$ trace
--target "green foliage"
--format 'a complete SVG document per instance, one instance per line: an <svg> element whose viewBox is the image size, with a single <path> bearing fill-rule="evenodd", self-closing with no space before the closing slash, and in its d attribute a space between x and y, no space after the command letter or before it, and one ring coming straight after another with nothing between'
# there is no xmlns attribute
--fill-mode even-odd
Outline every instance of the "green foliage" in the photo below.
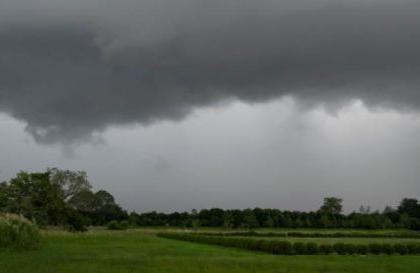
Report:
<svg viewBox="0 0 420 273"><path fill-rule="evenodd" d="M320 245L319 246L319 253L322 254L327 255L333 253L334 250L332 246L328 244L322 244Z"/></svg>
<svg viewBox="0 0 420 273"><path fill-rule="evenodd" d="M339 243L336 243L332 245L324 244L319 244L312 242L299 242L291 243L287 241L267 240L262 240L246 238L219 236L209 236L196 234L182 233L159 233L158 236L165 238L179 240L208 244L217 245L228 247L232 247L265 252L277 255L326 255L334 253L341 255L358 255L375 254L373 255L385 254L390 255L396 253L403 255L410 254L420 254L420 243L398 244L372 244L366 245Z"/></svg>
<svg viewBox="0 0 420 273"><path fill-rule="evenodd" d="M399 207L398 206L398 211L401 213L405 213L409 216L411 217L420 218L420 205L417 199L406 198L402 200Z"/></svg>
<svg viewBox="0 0 420 273"><path fill-rule="evenodd" d="M306 253L310 255L314 255L320 253L320 251L319 247L316 243L310 242L306 244Z"/></svg>
<svg viewBox="0 0 420 273"><path fill-rule="evenodd" d="M341 213L343 208L342 203L342 199L334 197L326 197L328 198L324 198L324 202L322 206L319 211L324 214L335 215L337 215Z"/></svg>
<svg viewBox="0 0 420 273"><path fill-rule="evenodd" d="M356 253L357 253L361 255L365 255L368 254L369 250L368 246L363 244L357 244L356 246L355 244L356 251L355 249Z"/></svg>
<svg viewBox="0 0 420 273"><path fill-rule="evenodd" d="M115 220L111 220L107 225L107 229L110 230L124 230L128 229L129 225L128 221L121 221L119 222Z"/></svg>
<svg viewBox="0 0 420 273"><path fill-rule="evenodd" d="M355 231L349 232L302 232L298 231L290 232L266 232L246 231L241 232L200 232L199 235L214 236L244 237L256 237L279 238L288 238L286 237L295 238L384 238L407 239L420 239L420 233L410 232L386 232L382 233L362 232Z"/></svg>
<svg viewBox="0 0 420 273"><path fill-rule="evenodd" d="M297 242L293 244L293 253L297 255L302 254L306 254L307 252L307 247L305 243L301 242Z"/></svg>
<svg viewBox="0 0 420 273"><path fill-rule="evenodd" d="M38 246L40 241L40 237L38 229L31 222L24 218L20 216L9 214L0 214L0 249L11 249L24 250L33 249Z"/></svg>
<svg viewBox="0 0 420 273"><path fill-rule="evenodd" d="M348 254L347 253L347 249L345 244L343 243L337 243L333 245L333 248L334 252L340 255Z"/></svg>
<svg viewBox="0 0 420 273"><path fill-rule="evenodd" d="M176 212L167 214L155 212L150 212L139 214L134 213L130 217L130 222L138 226L164 226L187 227L197 226L197 224L202 227L223 227L228 229L245 228L251 229L264 227L273 228L284 227L303 228L337 228L370 229L407 228L416 229L420 229L420 218L411 217L404 213L388 208L382 213L376 212L371 213L367 209L360 213L353 212L347 215L336 212L340 211L341 200L336 198L332 200L328 199L322 209L316 212L283 211L276 209L263 209L259 208L239 210L208 209L204 209L199 212L195 211L191 213L180 213Z"/></svg>
<svg viewBox="0 0 420 273"><path fill-rule="evenodd" d="M263 209L259 208L239 210L224 210L219 208L205 209L200 211L166 213L152 212L138 214L134 212L129 216L115 201L113 196L109 192L102 190L93 193L86 173L82 171L61 170L53 168L43 173L33 173L21 172L8 182L0 183L0 212L14 213L26 217L41 227L52 226L63 226L73 231L84 231L86 226L103 226L113 220L118 221L129 220L131 226L158 226L191 227L196 230L199 226L206 227L223 227L227 229L244 228L252 229L264 227L275 228L281 227L306 228L361 228L368 229L409 228L415 230L420 230L420 205L417 199L403 199L398 209L386 208L383 213L370 213L369 209L363 209L360 214L355 212L348 215L341 214L342 208L342 200L335 197L325 198L322 207L316 212L283 211L276 209ZM305 234L290 234L275 234L272 236L283 237L305 237ZM334 234L334 237L349 237L354 235L346 235ZM327 235L310 234L311 237L322 237Z"/></svg>
<svg viewBox="0 0 420 273"><path fill-rule="evenodd" d="M127 219L126 213L116 204L113 196L108 192L101 190L95 193L90 191L91 187L85 172L81 172L65 171L53 168L44 173L33 173L21 172L16 175L16 177L5 183L0 183L0 212L14 213L21 215L31 220L41 227L52 226L62 226L67 228L72 231L86 231L85 225L103 225L112 220L117 220L119 221Z"/></svg>
<svg viewBox="0 0 420 273"><path fill-rule="evenodd" d="M62 170L55 168L49 168L47 171L51 183L58 186L62 199L66 201L70 199L74 196L81 192L86 191L90 191L91 187L90 183L87 178L87 173L83 171L78 171Z"/></svg>
<svg viewBox="0 0 420 273"><path fill-rule="evenodd" d="M402 255L409 254L409 249L408 245L404 244L396 244L394 247L396 252Z"/></svg>

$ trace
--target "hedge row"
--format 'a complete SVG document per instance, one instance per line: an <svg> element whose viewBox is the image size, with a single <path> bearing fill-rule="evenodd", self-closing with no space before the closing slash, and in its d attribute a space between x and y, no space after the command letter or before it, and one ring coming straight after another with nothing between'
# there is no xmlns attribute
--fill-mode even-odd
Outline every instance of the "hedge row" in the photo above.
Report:
<svg viewBox="0 0 420 273"><path fill-rule="evenodd" d="M382 238L415 239L420 238L420 234L410 233L373 233L341 232L327 233L305 232L264 232L247 231L243 232L224 232L195 233L199 235L210 236L218 236L216 237L224 236L235 237L233 236L246 237L280 237L285 238L289 237L302 238Z"/></svg>
<svg viewBox="0 0 420 273"><path fill-rule="evenodd" d="M390 244L379 244L375 243L367 244L348 244L344 243L328 244L319 244L312 242L298 242L292 243L288 241L267 240L244 238L221 237L200 235L185 233L159 233L158 236L165 238L200 243L245 249L255 251L260 251L278 255L326 255L330 254L347 255L351 255L356 254L361 255L372 254L376 255L385 254L389 255L393 254L408 255L420 254L420 243Z"/></svg>

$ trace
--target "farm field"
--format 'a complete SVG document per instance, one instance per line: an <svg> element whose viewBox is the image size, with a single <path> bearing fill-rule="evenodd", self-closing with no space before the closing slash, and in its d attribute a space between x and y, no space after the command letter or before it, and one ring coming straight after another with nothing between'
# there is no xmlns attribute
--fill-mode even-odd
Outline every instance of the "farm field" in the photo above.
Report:
<svg viewBox="0 0 420 273"><path fill-rule="evenodd" d="M301 238L289 237L285 238L279 237L254 237L239 237L242 238L250 238L268 240L288 241L293 242L312 242L322 244L346 243L358 244L381 243L387 243L391 244L402 243L420 243L420 239L418 238L412 239L414 238Z"/></svg>
<svg viewBox="0 0 420 273"><path fill-rule="evenodd" d="M401 256L397 255L387 256L340 256L336 255L322 256L278 256L250 251L171 240L156 237L155 233L161 229L142 229L138 230L118 231L95 230L82 234L75 234L58 231L43 232L43 242L39 250L20 252L12 251L0 252L0 273L73 273L77 272L90 273L176 272L204 272L208 273L225 272L279 272L308 273L315 272L338 273L344 272L361 273L383 273L387 272L398 273L418 273L420 268L420 256Z"/></svg>

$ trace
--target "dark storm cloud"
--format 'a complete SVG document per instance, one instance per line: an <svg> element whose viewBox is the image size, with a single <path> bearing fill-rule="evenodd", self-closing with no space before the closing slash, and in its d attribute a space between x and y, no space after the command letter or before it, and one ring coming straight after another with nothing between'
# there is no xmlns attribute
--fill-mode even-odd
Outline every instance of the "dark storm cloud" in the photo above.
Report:
<svg viewBox="0 0 420 273"><path fill-rule="evenodd" d="M101 131L109 125L135 123L147 124L163 119L179 120L186 116L192 109L230 99L237 99L249 102L259 102L286 95L290 95L307 104L323 104L334 107L353 99L362 99L367 105L416 110L420 109L420 1L306 1L243 1L165 1L119 1L115 4L89 1L63 6L45 0L44 5L51 9L43 9L27 0L25 9L10 0L0 14L4 18L0 22L0 109L27 123L27 130L40 142L70 142L87 138L95 131Z"/></svg>

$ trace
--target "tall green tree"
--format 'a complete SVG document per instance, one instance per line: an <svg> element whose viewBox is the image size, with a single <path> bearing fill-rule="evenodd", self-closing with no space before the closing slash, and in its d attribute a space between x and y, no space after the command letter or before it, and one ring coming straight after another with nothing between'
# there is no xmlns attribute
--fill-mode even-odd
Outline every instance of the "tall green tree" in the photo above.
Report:
<svg viewBox="0 0 420 273"><path fill-rule="evenodd" d="M417 199L407 198L406 198L402 200L398 208L398 211L401 213L405 213L409 216L411 217L420 218L420 205Z"/></svg>
<svg viewBox="0 0 420 273"><path fill-rule="evenodd" d="M88 180L87 173L83 171L79 171L61 170L57 168L50 168L46 171L48 172L51 183L56 184L59 188L63 199L67 201L73 197L81 192L88 191L91 189L91 185Z"/></svg>
<svg viewBox="0 0 420 273"><path fill-rule="evenodd" d="M343 208L342 203L342 199L335 197L326 197L325 199L324 197L324 202L320 209L319 210L320 213L324 214L337 215L341 213Z"/></svg>
<svg viewBox="0 0 420 273"><path fill-rule="evenodd" d="M41 225L57 225L63 223L65 220L65 216L66 204L62 198L59 186L50 182L49 177L49 173L35 173L19 172L16 177L10 180L7 186L6 206L9 213L10 212L23 215Z"/></svg>

